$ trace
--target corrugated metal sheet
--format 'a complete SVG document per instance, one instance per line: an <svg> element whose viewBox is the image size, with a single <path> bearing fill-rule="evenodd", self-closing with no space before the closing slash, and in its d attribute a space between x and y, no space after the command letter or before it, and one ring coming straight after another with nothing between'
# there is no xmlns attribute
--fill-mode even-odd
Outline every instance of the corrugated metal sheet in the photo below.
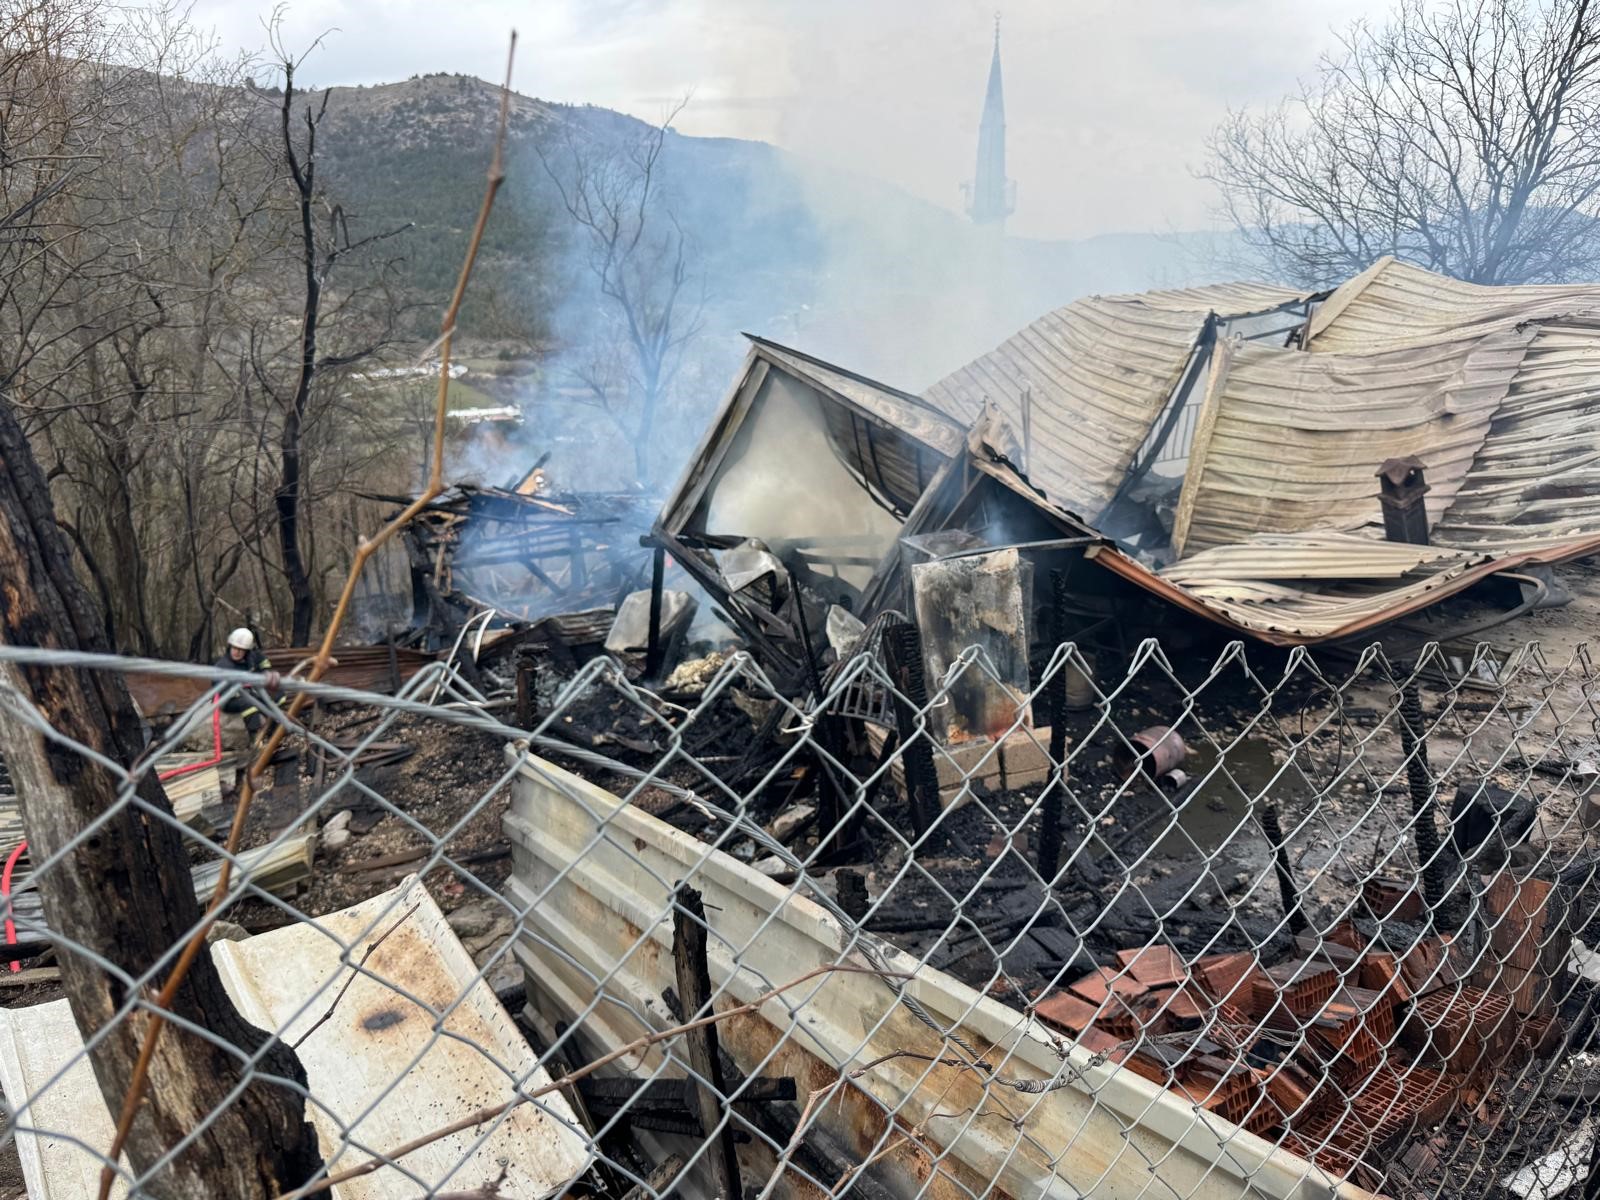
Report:
<svg viewBox="0 0 1600 1200"><path fill-rule="evenodd" d="M1560 542L1600 532L1600 320L1540 323L1509 394L1496 412L1490 431L1454 501L1434 530L1433 537L1443 543L1507 553Z"/></svg>
<svg viewBox="0 0 1600 1200"><path fill-rule="evenodd" d="M1317 640L1377 616L1392 606L1435 593L1446 594L1469 570L1488 561L1487 556L1446 548L1402 545L1339 532L1319 531L1290 534L1262 534L1239 543L1197 553L1161 571L1161 578L1181 587L1194 599L1243 629L1291 636L1295 640Z"/></svg>
<svg viewBox="0 0 1600 1200"><path fill-rule="evenodd" d="M1600 310L1600 287L1589 285L1491 287L1458 281L1387 257L1334 291L1311 318L1309 347L1310 351L1367 353L1440 342L1475 339L1528 320Z"/></svg>
<svg viewBox="0 0 1600 1200"><path fill-rule="evenodd" d="M1094 515L1110 500L1179 376L1206 319L1205 311L1171 311L1131 301L1092 298L1076 302L1039 319L987 354L936 383L924 395L937 409L967 424L976 419L988 399L1021 434L1023 395L1029 394L1031 410L1030 480L1069 510Z"/></svg>
<svg viewBox="0 0 1600 1200"><path fill-rule="evenodd" d="M1557 559L1600 537L1600 286L1490 288L1452 280L1385 259L1327 297L1309 320L1310 352L1243 340L1223 342L1215 354L1187 465L1173 542L1181 563L1158 576L1126 554L1106 552L1100 558L1118 573L1193 611L1284 642L1316 641L1416 609L1502 566ZM948 454L961 453L955 436L992 405L1021 438L1024 394L1029 397L1031 440L1023 467L1057 513L1098 515L1117 492L1195 350L1209 316L1242 317L1306 304L1309 293L1257 283L1223 285L1081 300L1040 319L915 399L763 342L759 353ZM1382 544L1376 472L1383 460L1415 454L1424 460L1431 490L1426 501L1438 553L1412 559ZM908 497L919 476L895 455L879 471L884 488Z"/></svg>
<svg viewBox="0 0 1600 1200"><path fill-rule="evenodd" d="M1309 299L1313 293L1260 282L1232 282L1190 288L1161 290L1111 297L1116 300L1135 301L1148 307L1181 312L1213 312L1223 317L1238 317L1265 312Z"/></svg>
<svg viewBox="0 0 1600 1200"><path fill-rule="evenodd" d="M923 395L935 408L967 425L979 417L985 401L992 401L1020 437L1024 393L1030 397L1031 457L1027 467L1030 480L1066 509L1094 516L1110 501L1175 386L1210 314L1243 317L1307 299L1306 293L1264 284L1236 283L1127 296L1089 297L1041 317L992 351L934 384Z"/></svg>
<svg viewBox="0 0 1600 1200"><path fill-rule="evenodd" d="M1381 522L1376 471L1385 459L1417 454L1427 463L1429 515L1437 522L1463 484L1522 363L1532 329L1510 329L1475 341L1443 342L1371 355L1311 354L1249 342L1232 348L1207 395L1184 484L1174 545L1185 554L1246 539L1255 533L1323 529L1352 529Z"/></svg>
<svg viewBox="0 0 1600 1200"><path fill-rule="evenodd" d="M1228 579L1271 580L1394 580L1416 572L1483 560L1483 556L1447 547L1406 545L1331 530L1283 534L1260 534L1247 540L1194 554L1162 570L1162 577L1183 585L1206 586Z"/></svg>
<svg viewBox="0 0 1600 1200"><path fill-rule="evenodd" d="M861 960L865 940L891 969L911 976L905 987L927 1014L966 1044L991 1048L1011 1075L1039 1083L1021 1122L986 1101L983 1080L947 1064L954 1045L911 1014L885 980L861 971L829 975L806 986L804 1016L797 1021L791 1000L770 998L748 1017L719 1026L722 1047L744 1073L796 1077L820 1088L855 1066L851 1087L862 1103L820 1105L816 1124L867 1165L863 1176L893 1197L959 1200L975 1195L1053 1200L1131 1200L1160 1193L1200 1200L1371 1200L1368 1193L1137 1076L1052 1035L1026 1010L1010 1007L866 934L849 932L809 898L597 787L516 747L506 753L516 768L505 826L514 854L508 895L525 913L514 953L540 987L530 992L529 1014L548 1029L571 1024L576 1046L590 1056L615 1049L674 1021L660 997L673 983L670 926L652 918L669 904L673 881L692 874L710 915L708 973L727 1004L752 1003L767 987L829 963ZM883 1140L894 1127L889 1114L941 1151L933 1170L923 1157L883 1152ZM655 1045L621 1064L642 1078L679 1070ZM759 1138L739 1150L748 1170L774 1168Z"/></svg>
<svg viewBox="0 0 1600 1200"><path fill-rule="evenodd" d="M1448 508L1429 500L1439 515L1432 536L1441 543L1504 553L1554 545L1600 531L1600 287L1592 285L1485 287L1436 275L1387 258L1333 293L1313 320L1312 351L1380 351L1486 337L1500 330L1529 325L1534 335L1517 374L1494 415L1491 428ZM1432 451L1421 451L1433 481Z"/></svg>

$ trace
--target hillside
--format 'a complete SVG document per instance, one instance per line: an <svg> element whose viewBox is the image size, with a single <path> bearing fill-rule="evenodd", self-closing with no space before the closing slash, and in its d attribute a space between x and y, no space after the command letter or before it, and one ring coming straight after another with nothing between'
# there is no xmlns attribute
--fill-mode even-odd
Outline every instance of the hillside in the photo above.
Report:
<svg viewBox="0 0 1600 1200"><path fill-rule="evenodd" d="M902 386L920 387L1043 311L1089 292L1125 291L1189 280L1203 239L1130 234L1078 242L996 241L955 214L882 183L807 161L764 143L672 134L660 162L664 191L693 248L695 270L708 288L704 341L713 354L728 359L742 352L736 334L746 328L843 361ZM323 140L327 178L365 230L415 222L403 242L408 279L442 298L452 283L481 191L498 101L496 88L470 76L434 75L388 85L334 90ZM535 147L569 135L579 142L644 131L635 119L599 107L555 105L518 95L513 104L507 180L487 242L488 265L468 315L471 332L490 338L529 335L550 347L555 311L583 284L583 265Z"/></svg>

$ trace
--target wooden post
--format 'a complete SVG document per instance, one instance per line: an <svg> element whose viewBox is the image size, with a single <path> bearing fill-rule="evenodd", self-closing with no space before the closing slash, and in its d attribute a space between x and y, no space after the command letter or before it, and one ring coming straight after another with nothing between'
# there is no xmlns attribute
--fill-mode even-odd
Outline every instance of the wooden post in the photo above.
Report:
<svg viewBox="0 0 1600 1200"><path fill-rule="evenodd" d="M645 679L654 681L661 670L664 650L661 641L661 616L664 581L665 548L656 545L653 552L647 651L644 675Z"/></svg>
<svg viewBox="0 0 1600 1200"><path fill-rule="evenodd" d="M116 777L76 751L46 739L18 720L0 719L0 748L11 772L35 862L66 850L61 862L35 876L47 923L56 934L63 986L79 1029L86 1037L110 1029L89 1054L97 1081L113 1116L119 1111L148 1026L143 1019L114 1020L127 995L121 981L99 964L102 959L137 979L183 941L200 917L183 842L174 825L151 817L118 800ZM167 1030L150 1065L150 1091L133 1124L125 1153L136 1171L146 1170L191 1133L196 1139L148 1184L147 1193L173 1200L276 1196L303 1183L322 1162L302 1097L290 1087L255 1081L232 1096L241 1079L240 1061L177 1023ZM101 623L76 575L42 475L5 396L0 398L0 644L65 650L107 651ZM115 762L131 763L144 751L138 720L121 675L110 672L0 664L0 683L28 698L59 735ZM238 1015L208 955L200 955L175 995L173 1012L250 1055L268 1038ZM254 1069L305 1088L305 1072L291 1050L275 1041ZM140 799L171 816L171 809L153 772L139 786Z"/></svg>
<svg viewBox="0 0 1600 1200"><path fill-rule="evenodd" d="M1454 906L1442 856L1442 846L1436 819L1435 784L1430 766L1425 723L1416 679L1411 678L1402 685L1398 725L1412 808L1413 836L1420 869L1425 908L1423 922L1430 930L1441 927L1453 930L1458 927L1451 919Z"/></svg>
<svg viewBox="0 0 1600 1200"><path fill-rule="evenodd" d="M870 910L870 899L866 884L865 876L858 870L845 868L837 872L838 903L847 916L859 924L864 922Z"/></svg>
<svg viewBox="0 0 1600 1200"><path fill-rule="evenodd" d="M391 624L386 631L388 635L386 641L390 688L393 695L399 695L402 683L399 671L396 642L397 632Z"/></svg>
<svg viewBox="0 0 1600 1200"><path fill-rule="evenodd" d="M727 1090L720 1060L715 1025L706 1025L683 1035L687 1055L694 1077L697 1112L706 1137L714 1142L706 1154L716 1194L724 1200L742 1200L742 1187L731 1122L724 1124L720 1132L715 1132L724 1118ZM712 1013L712 992L707 955L707 924L700 892L681 884L674 894L674 925L673 954L677 988L683 1020L691 1021Z"/></svg>
<svg viewBox="0 0 1600 1200"><path fill-rule="evenodd" d="M515 660L516 678L516 689L515 706L517 728L532 731L535 713L534 661L527 647L521 647L517 650Z"/></svg>

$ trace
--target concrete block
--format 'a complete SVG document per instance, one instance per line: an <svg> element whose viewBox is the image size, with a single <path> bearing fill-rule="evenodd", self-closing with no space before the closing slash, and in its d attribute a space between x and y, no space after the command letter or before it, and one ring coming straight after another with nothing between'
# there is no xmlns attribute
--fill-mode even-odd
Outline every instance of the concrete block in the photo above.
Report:
<svg viewBox="0 0 1600 1200"><path fill-rule="evenodd" d="M1000 743L1000 755L1002 771L1002 786L1009 790L1043 784L1052 774L1052 765L1048 753L1052 730L1047 728L1020 728L1009 735Z"/></svg>
<svg viewBox="0 0 1600 1200"><path fill-rule="evenodd" d="M948 808L957 801L963 802L972 794L969 785L979 785L992 790L1001 790L1003 770L1000 750L989 739L974 739L950 745L933 745L932 754L939 786L941 807ZM890 765L890 780L898 794L905 796L906 788L903 757L897 751ZM880 753L887 735L884 730L868 725L868 743L874 753Z"/></svg>

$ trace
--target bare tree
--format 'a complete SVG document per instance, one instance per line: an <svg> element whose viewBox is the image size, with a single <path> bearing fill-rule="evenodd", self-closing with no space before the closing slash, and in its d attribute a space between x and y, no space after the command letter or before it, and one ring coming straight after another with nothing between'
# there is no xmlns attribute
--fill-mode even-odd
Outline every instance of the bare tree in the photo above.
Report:
<svg viewBox="0 0 1600 1200"><path fill-rule="evenodd" d="M633 447L637 482L648 486L652 475L652 447L657 421L691 342L701 330L705 295L694 275L687 237L662 195L661 161L672 123L687 101L675 106L658 126L647 126L642 134L596 135L585 140L569 121L554 147L534 146L563 206L585 241L586 267L598 294L598 303L580 327L572 372L591 402L605 412Z"/></svg>
<svg viewBox="0 0 1600 1200"><path fill-rule="evenodd" d="M0 687L29 699L52 728L92 752L93 761L71 761L24 720L0 719L0 745L13 775L32 853L56 864L36 880L46 918L57 934L63 985L76 1022L92 1043L88 1056L104 1101L116 1113L134 1076L146 1071L165 1103L128 1107L127 1156L137 1171L150 1171L149 1194L176 1197L270 1197L300 1184L321 1166L315 1132L305 1118L304 1073L294 1053L242 1019L204 955L161 1002L178 1018L178 1031L141 1061L143 1021L116 1020L128 999L128 980L168 981L170 950L200 921L186 851L162 785L147 772L137 789L145 810L127 805L108 761L131 765L145 752L139 720L120 676L87 671L10 665L0 669ZM119 13L97 0L0 0L0 316L7 334L0 341L0 644L57 649L107 650L106 632L74 570L71 550L23 422L48 429L98 409L151 404L144 354L160 303L127 287L119 217L104 206L102 166L113 157L128 74L108 67L108 38L121 30ZM73 383L103 385L70 407L54 403ZM125 382L92 372L126 357L133 363ZM232 1047L261 1056L249 1065Z"/></svg>
<svg viewBox="0 0 1600 1200"><path fill-rule="evenodd" d="M1386 254L1461 278L1487 284L1564 281L1591 275L1600 265L1600 20L1592 0L1403 0L1382 27L1356 23L1322 62L1318 78L1285 104L1264 113L1236 112L1212 134L1205 176L1219 185L1223 209L1251 249L1282 277L1311 286L1330 286Z"/></svg>
<svg viewBox="0 0 1600 1200"><path fill-rule="evenodd" d="M327 202L317 188L317 134L333 91L325 89L318 104L307 104L302 111L303 142L298 146L293 132L294 74L300 60L283 50L278 42L283 84L281 127L283 154L296 195L304 290L296 373L291 390L282 398L283 418L279 439L280 479L275 498L279 549L293 607L291 636L295 645L304 645L310 638L316 596L302 549L300 524L305 430L316 377L325 368L347 366L373 355L395 332L393 326L376 340L335 355L319 357L318 341L327 278L339 261L347 255L404 231L410 224L353 240L343 208ZM318 208L326 211L325 220L318 221Z"/></svg>

